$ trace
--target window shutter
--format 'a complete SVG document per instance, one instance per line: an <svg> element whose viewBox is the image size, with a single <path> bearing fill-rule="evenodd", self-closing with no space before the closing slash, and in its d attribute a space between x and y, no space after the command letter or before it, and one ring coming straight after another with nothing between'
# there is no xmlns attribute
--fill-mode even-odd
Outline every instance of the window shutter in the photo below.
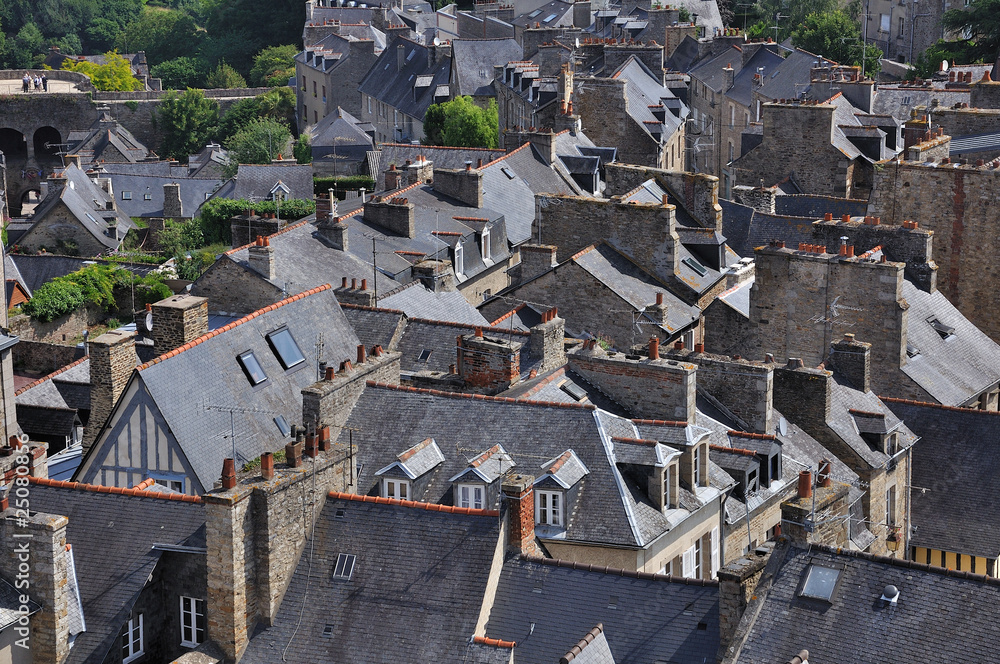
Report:
<svg viewBox="0 0 1000 664"><path fill-rule="evenodd" d="M692 578L694 574L694 565L695 549L693 546L684 552L682 560L682 576L685 578Z"/></svg>
<svg viewBox="0 0 1000 664"><path fill-rule="evenodd" d="M715 577L716 572L720 569L720 532L718 527L713 527L711 531L711 577Z"/></svg>

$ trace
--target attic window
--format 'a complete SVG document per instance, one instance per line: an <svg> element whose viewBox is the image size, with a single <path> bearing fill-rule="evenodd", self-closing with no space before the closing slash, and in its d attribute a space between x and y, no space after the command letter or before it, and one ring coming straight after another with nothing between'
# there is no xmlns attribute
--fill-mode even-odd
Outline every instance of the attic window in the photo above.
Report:
<svg viewBox="0 0 1000 664"><path fill-rule="evenodd" d="M332 578L347 581L351 580L356 559L356 555L350 554L340 553L333 571Z"/></svg>
<svg viewBox="0 0 1000 664"><path fill-rule="evenodd" d="M144 193L143 200L147 201L151 201L152 197L150 193Z"/></svg>
<svg viewBox="0 0 1000 664"><path fill-rule="evenodd" d="M282 415L279 415L275 417L274 416L273 420L283 437L288 437L291 431L290 427L287 422L286 418Z"/></svg>
<svg viewBox="0 0 1000 664"><path fill-rule="evenodd" d="M237 359L252 386L256 386L266 381L267 376L252 350L239 355Z"/></svg>
<svg viewBox="0 0 1000 664"><path fill-rule="evenodd" d="M927 321L941 337L943 339L947 339L955 334L955 328L954 328L943 323L935 317L927 318Z"/></svg>
<svg viewBox="0 0 1000 664"><path fill-rule="evenodd" d="M284 328L266 335L268 342L279 361L286 370L305 362L305 358L288 329Z"/></svg>
<svg viewBox="0 0 1000 664"><path fill-rule="evenodd" d="M411 60L414 56L416 51L415 49L412 49L407 56L406 59L407 62Z"/></svg>
<svg viewBox="0 0 1000 664"><path fill-rule="evenodd" d="M567 383L561 386L561 389L572 397L577 401L581 401L587 397L586 391L576 384L571 383Z"/></svg>
<svg viewBox="0 0 1000 664"><path fill-rule="evenodd" d="M501 168L501 171L508 179L513 180L515 176L514 173L507 167L505 166Z"/></svg>
<svg viewBox="0 0 1000 664"><path fill-rule="evenodd" d="M432 349L425 349L421 351L421 352L418 358L418 362L427 362L429 358L432 353Z"/></svg>
<svg viewBox="0 0 1000 664"><path fill-rule="evenodd" d="M528 18L534 18L538 16L541 12L543 10L539 9L534 11L528 15Z"/></svg>
<svg viewBox="0 0 1000 664"><path fill-rule="evenodd" d="M800 596L831 602L842 570L813 564L808 569L806 578L799 593Z"/></svg>
<svg viewBox="0 0 1000 664"><path fill-rule="evenodd" d="M334 633L334 624L325 624L322 634L323 637L328 638L332 638Z"/></svg>
<svg viewBox="0 0 1000 664"><path fill-rule="evenodd" d="M553 13L546 17L543 21L544 23L548 23L552 21L552 20L556 18L556 14Z"/></svg>
<svg viewBox="0 0 1000 664"><path fill-rule="evenodd" d="M705 276L707 273L707 268L695 259L690 257L686 257L681 261L693 270L700 276Z"/></svg>
<svg viewBox="0 0 1000 664"><path fill-rule="evenodd" d="M920 354L919 349L911 343L907 343L907 347L906 350L907 356L911 358L916 356Z"/></svg>
<svg viewBox="0 0 1000 664"><path fill-rule="evenodd" d="M85 216L92 222L97 223L97 221L95 217L89 213L85 213Z"/></svg>
<svg viewBox="0 0 1000 664"><path fill-rule="evenodd" d="M130 191L122 191L121 194L122 200L131 200L132 198L132 192Z"/></svg>

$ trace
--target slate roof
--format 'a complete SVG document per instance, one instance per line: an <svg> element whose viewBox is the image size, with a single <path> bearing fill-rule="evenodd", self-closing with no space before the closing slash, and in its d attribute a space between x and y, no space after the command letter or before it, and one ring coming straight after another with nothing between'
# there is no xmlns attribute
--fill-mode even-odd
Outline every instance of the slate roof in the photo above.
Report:
<svg viewBox="0 0 1000 664"><path fill-rule="evenodd" d="M103 662L138 596L160 558L159 553L151 548L154 543L204 545L205 515L201 504L148 497L100 493L33 483L31 488L31 510L68 517L66 541L71 546L87 630L78 635L66 660L66 664L97 664Z"/></svg>
<svg viewBox="0 0 1000 664"><path fill-rule="evenodd" d="M402 371L435 371L448 373L450 365L457 363L457 336L474 334L474 325L419 319L410 319L407 323L396 349L402 353L401 366ZM520 373L526 377L533 365L537 365L539 360L531 358L528 349L529 335L516 333L509 335L507 329L501 328L484 328L484 333L490 336L500 338L505 342L510 338L516 343L522 343ZM424 362L418 358L426 351L431 352Z"/></svg>
<svg viewBox="0 0 1000 664"><path fill-rule="evenodd" d="M354 359L359 342L329 287L321 287L289 298L205 335L181 352L165 355L141 366L129 381L139 381L139 399L143 391L148 394L193 471L203 490L211 488L221 472L223 459L232 455L230 407L253 409L236 417L237 464L241 465L267 451L278 449L285 442L273 421L274 416L283 415L289 423L301 417L301 389L317 381L317 359L335 367L345 359ZM285 325L307 360L286 372L263 336ZM268 379L255 388L246 377L237 360L237 355L251 349ZM88 465L104 446L109 430L105 428L83 462L77 476L88 477L97 470ZM129 404L122 398L111 415L112 426L117 416ZM321 334L323 343L321 357L317 347Z"/></svg>
<svg viewBox="0 0 1000 664"><path fill-rule="evenodd" d="M517 557L504 564L486 631L488 636L516 641L515 660L520 664L550 664L556 662L596 625L602 623L607 648L619 664L635 662L713 662L719 639L718 608L718 586L712 582L695 582L688 584L659 575L622 573L603 569L573 569L571 564ZM584 649L583 654L595 647L596 641ZM582 659L582 654L572 661L602 661Z"/></svg>
<svg viewBox="0 0 1000 664"><path fill-rule="evenodd" d="M749 318L750 306L750 291L755 279L749 279L719 294L717 299L737 311L745 317Z"/></svg>
<svg viewBox="0 0 1000 664"><path fill-rule="evenodd" d="M46 406L90 410L90 390L89 357L86 356L17 390L15 395L17 405L36 406Z"/></svg>
<svg viewBox="0 0 1000 664"><path fill-rule="evenodd" d="M883 413L885 430L898 432L898 444L900 450L913 445L918 437L871 391L864 393L853 387L842 377L834 371L831 389L831 406L827 425L862 459L873 468L884 467L890 457L880 451L876 451L861 437L858 424L850 411L859 411L863 413Z"/></svg>
<svg viewBox="0 0 1000 664"><path fill-rule="evenodd" d="M880 85L875 95L872 113L890 115L901 122L909 120L911 109L917 106L924 106L931 107L936 99L941 107L950 108L958 104L969 102L969 89L938 89L903 86L890 86Z"/></svg>
<svg viewBox="0 0 1000 664"><path fill-rule="evenodd" d="M285 198L290 199L313 200L314 195L311 164L298 165L293 159L288 159L282 164L240 164L238 174L226 182L213 194L212 198L247 199L254 196L257 200L270 199L272 189L280 182L291 191Z"/></svg>
<svg viewBox="0 0 1000 664"><path fill-rule="evenodd" d="M519 28L533 28L537 22L544 28L571 26L573 17L573 3L560 0L554 0L536 7L513 18L510 23ZM520 58L515 57L509 60L515 60Z"/></svg>
<svg viewBox="0 0 1000 664"><path fill-rule="evenodd" d="M520 382L503 393L503 395L524 400L544 401L570 404L575 403L590 403L601 409L623 417L629 416L628 411L570 368L567 364L532 379L523 375ZM578 400L572 392L583 395Z"/></svg>
<svg viewBox="0 0 1000 664"><path fill-rule="evenodd" d="M365 161L368 152L374 149L374 139L365 129L372 125L362 122L338 106L334 111L321 118L319 122L308 128L313 159L334 162L338 165L342 162L349 163L360 163ZM346 165L344 172L348 172Z"/></svg>
<svg viewBox="0 0 1000 664"><path fill-rule="evenodd" d="M71 144L66 148L68 154L80 155L83 165L98 161L113 162L126 162L133 163L156 157L152 152L105 111L86 132L76 133L66 140Z"/></svg>
<svg viewBox="0 0 1000 664"><path fill-rule="evenodd" d="M376 345L380 345L386 350L393 350L394 344L405 325L405 315L400 311L374 308L348 304L341 304L342 310L361 342L365 344L366 348L371 348Z"/></svg>
<svg viewBox="0 0 1000 664"><path fill-rule="evenodd" d="M451 57L441 54L436 63L431 64L429 47L398 36L381 54L358 86L360 92L379 101L404 114L422 121L427 109L435 101L436 87L449 84ZM402 46L406 53L403 68L397 69L397 49ZM415 89L416 79L421 76L430 76L429 85Z"/></svg>
<svg viewBox="0 0 1000 664"><path fill-rule="evenodd" d="M262 626L253 637L241 661L251 664L279 662L284 654L289 661L308 663L377 661L381 662L432 661L462 662L476 627L499 534L497 514L477 510L470 514L434 511L415 506L362 502L331 494L317 521L311 556L301 556L272 626ZM349 581L331 576L341 553L357 556ZM323 635L329 625L330 635Z"/></svg>
<svg viewBox="0 0 1000 664"><path fill-rule="evenodd" d="M689 72L694 64L698 61L699 48L697 40L687 34L674 51L664 63L664 68L669 71L682 72Z"/></svg>
<svg viewBox="0 0 1000 664"><path fill-rule="evenodd" d="M408 317L422 318L449 322L464 323L472 325L488 326L489 322L458 291L431 291L418 281L413 281L379 298L378 307L402 310Z"/></svg>
<svg viewBox="0 0 1000 664"><path fill-rule="evenodd" d="M997 596L996 580L983 577L967 578L968 572L951 573L910 562L814 545L808 550L777 546L763 578L770 579L771 570L778 570L766 592L759 585L737 633L747 638L735 660L738 664L770 664L786 660L803 648L808 649L810 662L866 662L879 660L887 647L892 648L891 660L903 662L931 661L939 658L943 649L961 653L970 661L989 661L995 656L993 607ZM798 591L810 564L842 568L840 581L831 603L798 597ZM893 585L900 591L896 605L889 605L880 599L887 585Z"/></svg>
<svg viewBox="0 0 1000 664"><path fill-rule="evenodd" d="M17 623L20 618L23 614L19 611L22 605L21 598L22 593L17 590L11 583L0 577L0 632ZM29 615L32 615L42 608L34 601L29 601L28 605Z"/></svg>
<svg viewBox="0 0 1000 664"><path fill-rule="evenodd" d="M980 410L948 407L885 397L886 403L921 439L912 451L911 545L993 559L1000 557L1000 534L995 528L983 527L982 514L992 512L997 496L995 491L981 491L982 487L992 485L1000 468L1000 431L996 414Z"/></svg>
<svg viewBox="0 0 1000 664"><path fill-rule="evenodd" d="M953 137L950 146L950 155L957 155L980 152L993 151L1000 155L1000 132L989 132Z"/></svg>
<svg viewBox="0 0 1000 664"><path fill-rule="evenodd" d="M675 97L669 89L662 84L662 79L655 76L643 62L631 55L615 72L611 77L627 81L625 92L628 112L631 118L649 135L661 141L669 137L680 127L688 113L687 106ZM678 106L679 115L675 115L670 108L664 109L662 122L655 116L651 107L671 103ZM655 126L662 128L662 133L656 136L651 129Z"/></svg>
<svg viewBox="0 0 1000 664"><path fill-rule="evenodd" d="M522 57L522 48L514 38L505 39L457 39L452 41L452 59L455 76L452 82L455 95L485 96L494 97L493 85L494 65L517 60Z"/></svg>
<svg viewBox="0 0 1000 664"><path fill-rule="evenodd" d="M505 151L480 148L462 148L421 145L382 143L377 145L379 156L377 174L372 175L376 181L376 191L385 190L385 172L393 164L399 169L403 169L407 160L416 163L420 155L432 162L435 168L455 169L464 168L466 161L472 161L474 166L481 158L484 164L489 163L506 155Z"/></svg>
<svg viewBox="0 0 1000 664"><path fill-rule="evenodd" d="M909 305L907 335L907 346L920 352L910 357L900 369L936 400L945 405L964 405L1000 380L1000 346L960 313L946 298L942 292L926 293L904 278L901 293ZM944 339L927 320L936 319L954 329L954 334Z"/></svg>
<svg viewBox="0 0 1000 664"><path fill-rule="evenodd" d="M817 220L814 216L805 217L785 216L757 211L750 207L720 198L719 202L723 210L723 233L727 239L728 245L740 256L752 256L755 247L762 246L773 240L784 240L790 246L797 246L797 242L810 242L814 240L811 224Z"/></svg>
<svg viewBox="0 0 1000 664"><path fill-rule="evenodd" d="M838 219L847 214L853 217L860 216L865 216L867 209L867 200L859 199L848 199L837 197L808 194L775 196L775 210L777 215L802 217L821 219L827 213L833 214L834 219Z"/></svg>
<svg viewBox="0 0 1000 664"><path fill-rule="evenodd" d="M110 178L118 209L124 214L130 217L163 217L164 192L163 187L167 184L179 184L183 218L189 219L196 216L201 206L223 183L221 179L213 178L176 177L157 175L118 173L114 164L103 166L99 175ZM150 200L144 199L148 193Z"/></svg>

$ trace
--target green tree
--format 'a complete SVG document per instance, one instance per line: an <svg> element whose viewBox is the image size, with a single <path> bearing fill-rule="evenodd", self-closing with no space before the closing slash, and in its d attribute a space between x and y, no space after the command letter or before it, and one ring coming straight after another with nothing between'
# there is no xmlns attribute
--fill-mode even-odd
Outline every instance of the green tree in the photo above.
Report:
<svg viewBox="0 0 1000 664"><path fill-rule="evenodd" d="M828 12L809 14L805 20L792 34L793 45L814 54L818 54L845 65L861 66L863 61L866 74L873 76L879 71L882 52L876 46L863 44L858 26L844 10L837 10Z"/></svg>
<svg viewBox="0 0 1000 664"><path fill-rule="evenodd" d="M294 122L296 103L294 91L289 88L285 87L270 90L253 98L243 99L232 105L222 118L217 136L219 141L225 145L240 131L257 119L264 117L271 118L280 122L290 128Z"/></svg>
<svg viewBox="0 0 1000 664"><path fill-rule="evenodd" d="M163 89L170 89L183 90L189 88L197 88L204 87L205 81L205 69L203 61L193 57L181 56L151 67L151 75L162 80Z"/></svg>
<svg viewBox="0 0 1000 664"><path fill-rule="evenodd" d="M129 24L120 35L116 44L120 50L145 51L149 64L154 65L182 56L188 56L197 51L203 36L192 17L185 12L173 10L157 9L146 7L138 19Z"/></svg>
<svg viewBox="0 0 1000 664"><path fill-rule="evenodd" d="M214 100L206 99L202 90L188 89L183 93L172 91L168 93L160 105L158 113L160 125L164 135L162 151L166 156L185 161L190 154L202 148L213 134L218 124L218 105Z"/></svg>
<svg viewBox="0 0 1000 664"><path fill-rule="evenodd" d="M230 140L227 147L231 161L227 168L227 176L235 173L239 164L268 164L279 156L288 153L287 149L291 136L288 128L283 124L271 118L258 118L236 133Z"/></svg>
<svg viewBox="0 0 1000 664"><path fill-rule="evenodd" d="M296 141L293 149L293 153L298 164L308 164L312 163L312 155L310 141L308 134L302 134Z"/></svg>
<svg viewBox="0 0 1000 664"><path fill-rule="evenodd" d="M836 0L757 0L756 7L760 21L767 25L765 33L759 36L766 38L771 37L780 43L791 36L793 31L799 28L810 14L825 14L835 11L840 3ZM825 51L817 54L826 56ZM773 29L776 24L778 29Z"/></svg>
<svg viewBox="0 0 1000 664"><path fill-rule="evenodd" d="M250 71L248 79L252 85L275 87L287 85L288 79L294 75L294 58L300 49L294 45L284 45L282 46L270 46L263 49L254 57L253 65Z"/></svg>
<svg viewBox="0 0 1000 664"><path fill-rule="evenodd" d="M968 6L960 9L950 9L943 14L942 23L945 29L967 36L965 40L970 48L970 55L976 60L992 61L1000 50L1000 0L973 0Z"/></svg>
<svg viewBox="0 0 1000 664"><path fill-rule="evenodd" d="M498 112L495 100L491 100L485 109L474 104L470 96L462 96L450 101L430 106L425 116L424 124L425 130L425 143L457 147L475 147L496 148L498 144Z"/></svg>
<svg viewBox="0 0 1000 664"><path fill-rule="evenodd" d="M960 41L951 41L940 40L918 55L913 64L915 68L910 72L914 78L926 79L932 77L940 68L942 61L946 60L951 64L972 64L983 61L979 49L973 42L964 40Z"/></svg>
<svg viewBox="0 0 1000 664"><path fill-rule="evenodd" d="M96 89L104 91L132 91L142 89L142 82L133 75L130 63L124 57L113 51L105 54L105 64L97 64L86 60L74 61L68 60L64 62L63 68L72 71L82 73L89 76Z"/></svg>
<svg viewBox="0 0 1000 664"><path fill-rule="evenodd" d="M238 73L235 69L222 60L215 69L208 74L205 80L206 88L220 89L243 88L247 87L247 83L243 76Z"/></svg>

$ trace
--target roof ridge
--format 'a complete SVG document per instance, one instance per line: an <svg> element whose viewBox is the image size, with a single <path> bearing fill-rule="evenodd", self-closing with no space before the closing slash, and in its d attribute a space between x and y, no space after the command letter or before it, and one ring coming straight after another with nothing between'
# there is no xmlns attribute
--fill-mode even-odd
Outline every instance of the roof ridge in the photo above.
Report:
<svg viewBox="0 0 1000 664"><path fill-rule="evenodd" d="M387 298L398 293L414 287L419 284L419 285L423 285L420 281L416 279L412 281L401 285L383 294L379 297L379 301L380 300Z"/></svg>
<svg viewBox="0 0 1000 664"><path fill-rule="evenodd" d="M365 496L335 491L331 491L327 494L329 498L389 505L423 509L429 511L435 511L469 515L494 517L499 516L499 510L491 510L459 507L426 502L396 499L364 495Z"/></svg>
<svg viewBox="0 0 1000 664"><path fill-rule="evenodd" d="M543 387L554 381L557 378L566 376L566 364L553 370L549 375L544 377L519 396L523 398L529 397Z"/></svg>
<svg viewBox="0 0 1000 664"><path fill-rule="evenodd" d="M847 411L853 415L857 415L867 417L881 418L885 419L886 415L884 412L867 411L852 408Z"/></svg>
<svg viewBox="0 0 1000 664"><path fill-rule="evenodd" d="M474 636L473 642L477 644L485 645L494 647L512 649L517 645L516 642L490 638L483 636Z"/></svg>
<svg viewBox="0 0 1000 664"><path fill-rule="evenodd" d="M269 239L298 228L310 222L307 219L293 225L284 228L272 234L263 237ZM224 254L228 256L254 245L254 241L249 243L226 251Z"/></svg>
<svg viewBox="0 0 1000 664"><path fill-rule="evenodd" d="M491 322L490 325L492 327L496 327L500 323L512 316L526 306L526 303L521 302L514 308L509 311L499 318Z"/></svg>
<svg viewBox="0 0 1000 664"><path fill-rule="evenodd" d="M191 341L186 343L179 347L161 355L137 367L139 371L177 355L184 351L200 344L208 340L257 317L295 301L331 288L330 284L325 284L295 295L267 306L219 328L210 331Z"/></svg>
<svg viewBox="0 0 1000 664"><path fill-rule="evenodd" d="M638 444L649 445L654 445L659 444L659 441L653 439L637 438L616 436L612 436L611 439L613 441L618 441Z"/></svg>
<svg viewBox="0 0 1000 664"><path fill-rule="evenodd" d="M421 323L442 325L452 327L456 327L472 329L479 327L485 332L492 332L500 334L512 334L522 336L530 336L530 331L513 330L498 328L491 326L485 326L468 323L462 323L450 321L444 321L421 318L408 318L408 321Z"/></svg>
<svg viewBox="0 0 1000 664"><path fill-rule="evenodd" d="M663 420L649 419L633 418L631 421L636 424L643 424L659 426L668 426L685 427L689 426L689 422L681 421Z"/></svg>
<svg viewBox="0 0 1000 664"><path fill-rule="evenodd" d="M404 193L424 184L422 181L417 181L405 187L394 189L396 190L389 190L380 196L384 199L387 196L394 194L400 194Z"/></svg>
<svg viewBox="0 0 1000 664"><path fill-rule="evenodd" d="M476 170L479 170L487 168L506 159L511 156L525 149L530 147L531 143L527 142L520 147L513 150L498 158L484 165Z"/></svg>
<svg viewBox="0 0 1000 664"><path fill-rule="evenodd" d="M670 582L679 584L706 587L716 587L720 584L718 580L708 580L680 577L655 573L637 571L607 566L603 566L564 560L525 555L521 554L520 558L527 562L574 569L626 577ZM1000 585L1000 578L996 582Z"/></svg>
<svg viewBox="0 0 1000 664"><path fill-rule="evenodd" d="M911 569L939 574L939 575L983 582L988 585L1000 586L1000 578L977 574L963 570L962 571L888 556L873 554L867 552L850 550L817 543L810 543L810 551L817 550L837 555L852 557L902 568Z"/></svg>
<svg viewBox="0 0 1000 664"><path fill-rule="evenodd" d="M490 152L499 152L503 150L497 148L466 147L446 146L434 146L426 145L414 146L411 144L387 143L378 143L379 146L405 147L407 148L425 150L466 150Z"/></svg>
<svg viewBox="0 0 1000 664"><path fill-rule="evenodd" d="M764 434L734 430L728 430L727 435L731 436L764 440L776 440L776 435Z"/></svg>
<svg viewBox="0 0 1000 664"><path fill-rule="evenodd" d="M351 303L340 303L341 308L375 311L389 313L404 315L406 314L402 310L380 307L376 307Z"/></svg>
<svg viewBox="0 0 1000 664"><path fill-rule="evenodd" d="M597 243L593 243L571 256L568 260L570 261L574 261L580 257L592 251L597 247Z"/></svg>
<svg viewBox="0 0 1000 664"><path fill-rule="evenodd" d="M994 416L1000 415L1000 411L990 411L979 409L956 406L950 406L942 404L903 398L883 396L877 397L884 402L926 407L931 407L943 410L963 412L966 413L975 413Z"/></svg>
<svg viewBox="0 0 1000 664"><path fill-rule="evenodd" d="M383 383L375 381L367 381L367 386L405 392L425 394L452 398L477 400L547 407L592 410L597 410L593 404L570 403L532 400L523 400L510 397L495 396L446 391L427 388L421 388Z"/></svg>
<svg viewBox="0 0 1000 664"><path fill-rule="evenodd" d="M567 664L574 659L603 632L603 623L599 622L560 659L560 664Z"/></svg>
<svg viewBox="0 0 1000 664"><path fill-rule="evenodd" d="M131 488L97 485L28 476L28 482L38 485L87 491L97 493L123 495L139 497L145 497L193 503L202 503L201 497L192 495L151 491L147 490L155 481L150 478Z"/></svg>
<svg viewBox="0 0 1000 664"><path fill-rule="evenodd" d="M75 361L48 374L16 390L14 394L17 396L32 388L37 386L74 367L89 359L89 355L84 355L84 356Z"/></svg>
<svg viewBox="0 0 1000 664"><path fill-rule="evenodd" d="M733 447L728 447L711 443L709 446L710 450L729 452L746 456L755 456L758 454L754 451L749 449Z"/></svg>

